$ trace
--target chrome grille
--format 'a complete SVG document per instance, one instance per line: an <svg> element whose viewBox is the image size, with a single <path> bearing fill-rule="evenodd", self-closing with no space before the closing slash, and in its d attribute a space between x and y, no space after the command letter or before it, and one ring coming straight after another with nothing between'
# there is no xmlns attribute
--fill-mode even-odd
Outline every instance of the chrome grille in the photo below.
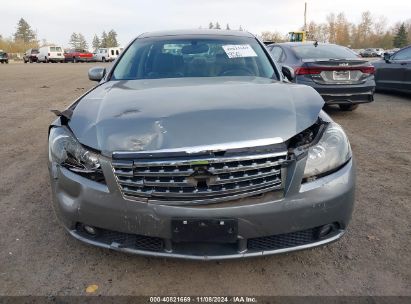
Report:
<svg viewBox="0 0 411 304"><path fill-rule="evenodd" d="M172 204L206 203L230 200L248 196L255 195L282 188L281 167L287 156L287 152L239 155L227 157L223 156L213 156L186 158L166 157L150 159L130 159L113 160L112 165L115 176L123 195L128 198L150 202L158 202Z"/></svg>

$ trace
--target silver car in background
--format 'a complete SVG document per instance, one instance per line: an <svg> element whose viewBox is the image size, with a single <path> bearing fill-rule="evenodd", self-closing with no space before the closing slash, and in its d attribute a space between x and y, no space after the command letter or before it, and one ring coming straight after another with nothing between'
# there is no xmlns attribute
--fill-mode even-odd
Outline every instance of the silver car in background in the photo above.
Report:
<svg viewBox="0 0 411 304"><path fill-rule="evenodd" d="M333 242L345 233L353 210L355 181L355 165L348 139L341 127L322 111L324 101L312 87L290 83L282 74L293 80L293 69L285 67L279 70L262 43L249 33L217 30L196 30L146 33L133 40L109 70L94 68L89 71L89 78L100 83L63 111L56 111L58 116L49 129L49 166L54 208L59 219L72 236L86 243L123 252L156 256L195 259L224 259L265 255L305 249Z"/></svg>

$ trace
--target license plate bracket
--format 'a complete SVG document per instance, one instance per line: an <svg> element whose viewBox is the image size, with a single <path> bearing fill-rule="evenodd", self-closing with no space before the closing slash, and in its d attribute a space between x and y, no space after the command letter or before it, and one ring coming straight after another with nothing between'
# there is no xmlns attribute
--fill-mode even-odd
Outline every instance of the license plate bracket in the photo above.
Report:
<svg viewBox="0 0 411 304"><path fill-rule="evenodd" d="M351 74L349 70L347 71L333 71L333 79L337 81L345 81L350 80L351 76Z"/></svg>
<svg viewBox="0 0 411 304"><path fill-rule="evenodd" d="M189 219L171 219L172 236L172 240L176 242L203 242L226 243L233 243L237 241L238 231L238 223L236 219L204 219L193 218Z"/></svg>

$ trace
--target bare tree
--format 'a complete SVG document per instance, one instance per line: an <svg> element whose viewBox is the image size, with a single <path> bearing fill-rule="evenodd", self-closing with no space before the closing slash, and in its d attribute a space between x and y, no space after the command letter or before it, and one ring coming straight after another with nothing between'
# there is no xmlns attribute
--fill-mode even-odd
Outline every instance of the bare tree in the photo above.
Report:
<svg viewBox="0 0 411 304"><path fill-rule="evenodd" d="M350 25L345 16L344 13L339 13L337 16L335 24L335 40L334 42L338 44L348 46L350 43L350 34L349 29L350 31Z"/></svg>
<svg viewBox="0 0 411 304"><path fill-rule="evenodd" d="M267 31L263 31L260 36L263 41L270 42L282 42L286 40L284 36L278 32Z"/></svg>

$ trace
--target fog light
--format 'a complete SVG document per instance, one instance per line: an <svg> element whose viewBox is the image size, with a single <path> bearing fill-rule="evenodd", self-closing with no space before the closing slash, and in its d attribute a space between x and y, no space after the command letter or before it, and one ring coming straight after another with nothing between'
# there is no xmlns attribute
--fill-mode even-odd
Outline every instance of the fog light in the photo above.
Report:
<svg viewBox="0 0 411 304"><path fill-rule="evenodd" d="M97 229L94 227L86 225L83 226L83 227L86 232L91 235L95 236L97 233Z"/></svg>
<svg viewBox="0 0 411 304"><path fill-rule="evenodd" d="M330 224L329 224L322 226L319 231L318 236L319 238L323 238L330 234L334 229L334 225Z"/></svg>

